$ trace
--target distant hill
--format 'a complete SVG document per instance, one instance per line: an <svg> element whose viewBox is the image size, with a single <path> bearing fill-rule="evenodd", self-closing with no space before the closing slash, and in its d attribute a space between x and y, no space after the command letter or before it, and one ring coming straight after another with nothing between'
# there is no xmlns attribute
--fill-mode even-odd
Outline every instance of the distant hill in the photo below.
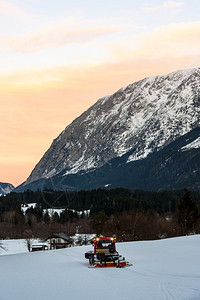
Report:
<svg viewBox="0 0 200 300"><path fill-rule="evenodd" d="M9 193L13 190L14 190L15 187L11 184L9 183L4 183L0 182L0 195L5 195Z"/></svg>

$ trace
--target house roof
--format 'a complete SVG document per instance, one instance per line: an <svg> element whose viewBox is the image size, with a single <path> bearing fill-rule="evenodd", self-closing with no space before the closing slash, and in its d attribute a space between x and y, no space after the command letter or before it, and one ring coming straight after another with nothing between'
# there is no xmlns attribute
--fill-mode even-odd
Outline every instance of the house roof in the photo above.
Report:
<svg viewBox="0 0 200 300"><path fill-rule="evenodd" d="M46 242L48 239L55 238L61 238L65 240L66 241L71 242L72 240L69 236L64 233L59 233L55 234L52 234L45 239Z"/></svg>

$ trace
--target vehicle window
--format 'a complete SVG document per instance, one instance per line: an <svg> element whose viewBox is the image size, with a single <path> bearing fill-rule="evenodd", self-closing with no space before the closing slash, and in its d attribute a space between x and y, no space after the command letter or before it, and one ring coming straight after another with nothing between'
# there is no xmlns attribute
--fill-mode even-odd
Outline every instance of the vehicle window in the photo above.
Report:
<svg viewBox="0 0 200 300"><path fill-rule="evenodd" d="M99 247L109 247L113 245L113 242L109 240L102 240L98 242L97 245Z"/></svg>

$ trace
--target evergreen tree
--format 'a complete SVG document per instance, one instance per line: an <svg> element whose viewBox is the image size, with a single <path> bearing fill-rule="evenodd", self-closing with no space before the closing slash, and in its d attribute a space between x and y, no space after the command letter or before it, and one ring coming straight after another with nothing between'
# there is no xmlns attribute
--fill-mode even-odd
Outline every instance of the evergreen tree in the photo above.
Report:
<svg viewBox="0 0 200 300"><path fill-rule="evenodd" d="M60 218L60 222L63 224L69 221L70 219L69 211L70 210L66 209L62 212L61 211Z"/></svg>
<svg viewBox="0 0 200 300"><path fill-rule="evenodd" d="M195 230L195 225L196 227L199 218L199 214L197 205L192 196L190 191L185 188L184 191L177 208L178 220L178 224L180 227L181 233L183 234L187 234Z"/></svg>
<svg viewBox="0 0 200 300"><path fill-rule="evenodd" d="M109 218L105 213L104 211L99 211L97 215L93 215L92 222L93 227L96 234L98 234L103 233L105 224L108 222Z"/></svg>
<svg viewBox="0 0 200 300"><path fill-rule="evenodd" d="M57 212L54 212L52 219L52 222L57 223L59 223L60 222L60 218Z"/></svg>
<svg viewBox="0 0 200 300"><path fill-rule="evenodd" d="M47 224L49 224L51 220L47 209L46 211L43 218L44 219L44 223Z"/></svg>

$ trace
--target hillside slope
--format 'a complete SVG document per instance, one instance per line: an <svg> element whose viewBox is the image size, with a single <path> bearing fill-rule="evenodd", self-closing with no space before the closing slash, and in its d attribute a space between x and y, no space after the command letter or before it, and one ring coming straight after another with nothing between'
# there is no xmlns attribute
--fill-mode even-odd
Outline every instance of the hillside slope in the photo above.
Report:
<svg viewBox="0 0 200 300"><path fill-rule="evenodd" d="M91 246L74 247L62 250L49 251L21 254L0 256L0 261L1 269L0 276L1 286L0 299L5 300L9 300L18 299L23 300L28 299L32 300L41 299L46 299L51 300L60 298L89 300L96 299L120 299L153 300L157 299L161 300L172 299L176 300L195 299L200 299L200 253L199 251L200 235L184 237L155 241L121 243L117 245L118 251L128 259L134 266L121 269L89 269L87 260L84 257L84 252L90 250Z"/></svg>
<svg viewBox="0 0 200 300"><path fill-rule="evenodd" d="M200 191L200 144L199 140L200 132L200 127L197 127L186 134L178 138L159 151L156 151L148 155L146 158L139 160L127 162L128 159L132 154L134 150L127 153L121 157L117 157L104 164L103 166L90 171L82 171L75 174L67 174L66 170L64 170L58 174L50 178L43 178L32 182L25 187L21 186L15 191L22 191L27 188L31 189L35 191L38 189L71 190L86 190L98 188L111 188L122 187L132 189L150 190L154 191L175 189L180 190L186 187L191 190L196 190Z"/></svg>

